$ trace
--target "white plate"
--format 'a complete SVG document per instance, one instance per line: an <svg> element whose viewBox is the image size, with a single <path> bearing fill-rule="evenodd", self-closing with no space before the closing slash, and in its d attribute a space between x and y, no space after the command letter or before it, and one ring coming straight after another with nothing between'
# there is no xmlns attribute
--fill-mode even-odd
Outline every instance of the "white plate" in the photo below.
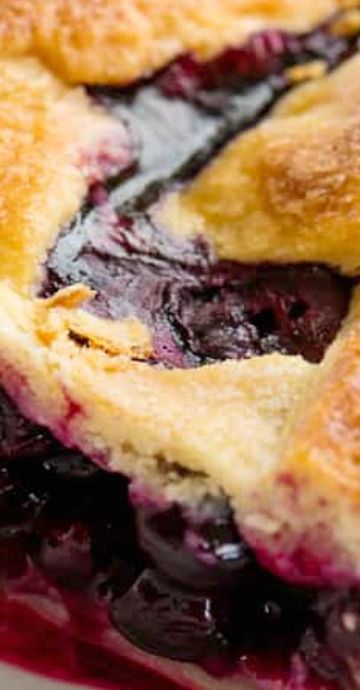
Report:
<svg viewBox="0 0 360 690"><path fill-rule="evenodd" d="M21 671L7 664L0 664L0 689L3 690L84 690L85 686L64 683L53 681L49 679Z"/></svg>

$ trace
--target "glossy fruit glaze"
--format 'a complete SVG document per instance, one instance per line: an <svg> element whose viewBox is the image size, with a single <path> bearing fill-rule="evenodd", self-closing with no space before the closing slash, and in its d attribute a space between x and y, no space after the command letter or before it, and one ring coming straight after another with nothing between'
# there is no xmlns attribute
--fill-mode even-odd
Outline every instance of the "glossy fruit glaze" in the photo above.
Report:
<svg viewBox="0 0 360 690"><path fill-rule="evenodd" d="M181 506L154 502L128 483L124 478L107 474L80 455L62 451L55 443L42 459L22 458L3 464L0 480L0 569L3 591L0 613L2 658L56 677L135 690L153 686L170 690L177 685L188 690L198 687L187 678L182 665L175 667L165 659L195 663L206 678L255 678L265 688L272 690L282 686L297 690L300 677L310 690L323 688L323 679L341 680L347 676L343 660L358 644L358 628L344 634L341 628L344 611L360 621L357 596L320 593L291 588L263 573L237 532L225 499L209 499L190 512Z"/></svg>
<svg viewBox="0 0 360 690"><path fill-rule="evenodd" d="M267 690L329 690L352 687L350 662L359 650L359 609L357 593L326 593L293 589L263 573L239 535L226 500L204 502L193 513L181 505L166 505L150 499L120 477L107 474L79 455L63 449L48 433L24 420L4 394L0 399L2 433L0 441L0 571L3 582L0 657L62 679L126 690L197 688L203 685L186 677L187 662L196 662L199 671L214 679L250 678ZM49 257L41 293L46 295L81 279L97 289L94 312L116 319L134 313L149 325L156 345L152 365L193 366L228 358L243 358L275 351L299 353L311 361L319 361L335 336L348 305L352 284L323 266L243 266L230 262L218 262L204 240L181 242L154 227L151 209L172 184L185 184L231 137L256 122L289 87L283 68L319 57L332 67L354 51L357 38L337 39L328 24L312 34L296 37L274 31L256 35L241 49L230 49L210 63L202 65L185 55L154 78L129 90L92 88L91 95L128 124L137 163L105 184L93 184L86 202L73 223L62 232ZM165 657L185 663L175 667Z"/></svg>

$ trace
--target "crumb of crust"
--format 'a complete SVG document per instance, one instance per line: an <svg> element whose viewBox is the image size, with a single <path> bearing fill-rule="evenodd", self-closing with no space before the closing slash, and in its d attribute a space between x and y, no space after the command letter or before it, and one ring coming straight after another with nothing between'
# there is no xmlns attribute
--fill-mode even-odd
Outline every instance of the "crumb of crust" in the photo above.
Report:
<svg viewBox="0 0 360 690"><path fill-rule="evenodd" d="M77 307L94 298L95 292L83 284L78 284L59 291L49 298L36 300L34 309L35 329L38 337L43 344L49 346L56 341L63 344L64 349L74 345L100 351L112 357L121 356L144 360L148 359L153 351L151 339L148 329L137 319L130 317L120 322L107 319L102 319Z"/></svg>
<svg viewBox="0 0 360 690"><path fill-rule="evenodd" d="M38 301L48 308L60 307L67 308L72 308L77 307L89 300L94 298L96 293L94 290L83 284L77 282L77 284L69 286L58 291L49 297Z"/></svg>
<svg viewBox="0 0 360 690"><path fill-rule="evenodd" d="M341 15L332 23L331 27L331 31L333 35L340 37L350 37L354 35L360 31L360 9L354 9L349 11Z"/></svg>
<svg viewBox="0 0 360 690"><path fill-rule="evenodd" d="M294 84L300 83L311 80L320 78L327 73L327 65L325 61L319 60L315 60L311 62L304 65L296 65L287 69L286 71L286 75L290 82Z"/></svg>

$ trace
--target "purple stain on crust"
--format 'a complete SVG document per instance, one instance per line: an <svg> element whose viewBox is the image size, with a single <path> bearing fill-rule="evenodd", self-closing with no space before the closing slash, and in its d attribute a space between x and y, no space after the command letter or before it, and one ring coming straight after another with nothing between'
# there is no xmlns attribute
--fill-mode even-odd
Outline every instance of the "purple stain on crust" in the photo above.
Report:
<svg viewBox="0 0 360 690"><path fill-rule="evenodd" d="M65 414L58 414L48 421L48 425L51 431L58 440L67 448L78 448L78 446L75 427L78 420L85 416L86 412L84 407L70 396L64 386L62 389L62 398L67 407ZM41 424L41 419L38 420Z"/></svg>
<svg viewBox="0 0 360 690"><path fill-rule="evenodd" d="M316 515L308 532L305 527L301 528L304 510L302 500L307 490L294 476L288 473L281 473L277 478L279 492L274 493L277 502L281 501L281 520L275 510L270 506L262 515L264 524L277 522L277 528L271 536L267 532L263 534L261 530L244 525L242 531L243 537L253 550L261 567L283 580L296 586L311 588L324 587L345 587L358 584L352 569L341 560L340 555L341 549L334 536L328 517L329 502L326 496L318 496L316 506ZM289 525L282 521L287 509L287 515L292 515L294 522ZM261 505L262 496L254 493L253 500Z"/></svg>
<svg viewBox="0 0 360 690"><path fill-rule="evenodd" d="M304 534L298 537L297 543L293 549L285 549L282 545L282 536L280 532L273 540L273 545L265 545L259 536L245 529L244 537L251 546L261 567L270 572L280 579L297 586L313 588L328 586L340 587L345 586L350 582L354 582L353 572L337 562L333 555L336 551L336 547L332 549L327 527L323 530L318 529L318 541L313 532L309 535ZM322 544L321 552L314 544Z"/></svg>
<svg viewBox="0 0 360 690"><path fill-rule="evenodd" d="M170 508L171 504L160 491L146 484L140 480L132 480L129 486L129 500L134 509L147 509L150 511L162 511Z"/></svg>

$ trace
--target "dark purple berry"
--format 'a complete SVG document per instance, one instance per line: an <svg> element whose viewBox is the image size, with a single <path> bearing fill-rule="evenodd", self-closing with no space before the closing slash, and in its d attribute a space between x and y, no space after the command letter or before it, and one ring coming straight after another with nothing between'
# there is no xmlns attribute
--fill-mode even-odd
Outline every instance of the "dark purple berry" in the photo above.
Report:
<svg viewBox="0 0 360 690"><path fill-rule="evenodd" d="M56 442L47 431L25 419L4 391L0 389L0 460L4 461L43 456L53 448L57 446Z"/></svg>
<svg viewBox="0 0 360 690"><path fill-rule="evenodd" d="M91 538L87 526L79 523L64 524L50 524L44 525L44 532L37 557L37 563L46 574L57 582L70 587L80 587L90 579L94 569L91 551Z"/></svg>
<svg viewBox="0 0 360 690"><path fill-rule="evenodd" d="M148 652L181 661L194 661L225 651L227 644L225 632L230 620L231 602L224 599L179 589L167 579L152 570L146 570L128 592L124 595L114 598L111 609L111 618L116 628L135 645Z"/></svg>
<svg viewBox="0 0 360 690"><path fill-rule="evenodd" d="M30 540L34 523L42 505L41 500L34 494L28 494L21 485L14 482L6 467L0 467L0 576L10 578L17 578L24 574L28 567L31 547Z"/></svg>
<svg viewBox="0 0 360 690"><path fill-rule="evenodd" d="M360 652L360 595L358 591L351 590L347 591L336 591L320 595L318 603L316 607L316 612L318 619L318 627L322 632L325 645L330 651L333 656L341 662L345 663L351 659L355 659L359 658Z"/></svg>
<svg viewBox="0 0 360 690"><path fill-rule="evenodd" d="M360 597L358 591L341 591L336 590L319 593L315 602L312 607L312 617L311 622L303 636L300 649L306 663L319 677L336 682L347 690L357 687L356 676L356 670L360 653Z"/></svg>
<svg viewBox="0 0 360 690"><path fill-rule="evenodd" d="M320 678L334 682L339 681L341 677L341 670L337 661L319 636L314 628L309 627L305 632L302 639L300 647L300 651L307 667Z"/></svg>
<svg viewBox="0 0 360 690"><path fill-rule="evenodd" d="M231 587L245 582L251 575L253 562L250 552L240 537L233 521L231 512L225 500L207 499L193 511L177 505L162 509L155 505L137 505L136 510L138 538L141 547L160 571L176 581L196 589L202 589L218 587Z"/></svg>
<svg viewBox="0 0 360 690"><path fill-rule="evenodd" d="M42 462L42 468L45 474L50 479L51 475L61 480L76 481L82 481L92 479L98 476L100 471L96 464L81 454L76 452L62 450L61 453L48 454L47 458Z"/></svg>

